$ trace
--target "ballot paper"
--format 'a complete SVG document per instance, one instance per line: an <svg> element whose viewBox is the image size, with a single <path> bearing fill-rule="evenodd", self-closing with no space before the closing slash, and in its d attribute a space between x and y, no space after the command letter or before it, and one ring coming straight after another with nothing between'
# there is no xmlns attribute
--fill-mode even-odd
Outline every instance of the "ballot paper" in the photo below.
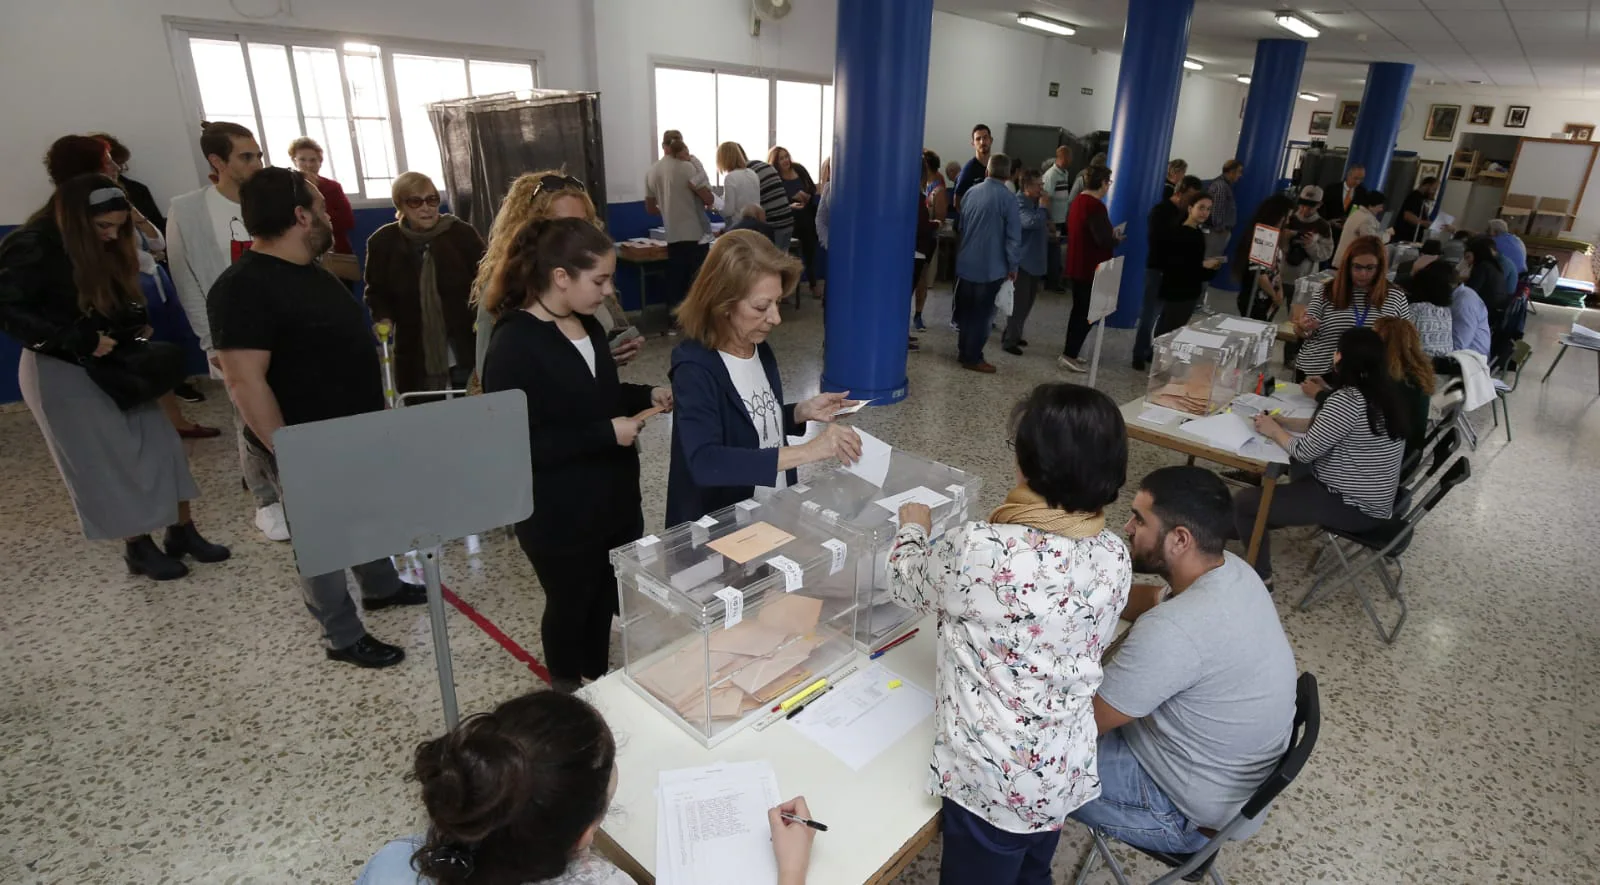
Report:
<svg viewBox="0 0 1600 885"><path fill-rule="evenodd" d="M840 417L858 412L869 404L870 400L860 400L854 401L846 400L841 408L833 413L834 418Z"/></svg>
<svg viewBox="0 0 1600 885"><path fill-rule="evenodd" d="M658 824L655 881L660 885L774 885L778 881L767 811L780 803L776 774L768 761L717 764L701 768L661 771L658 783Z"/></svg>
<svg viewBox="0 0 1600 885"><path fill-rule="evenodd" d="M861 456L856 463L846 466L847 471L860 477L875 487L881 487L887 479L893 452L893 447L864 430L855 428L862 445Z"/></svg>
<svg viewBox="0 0 1600 885"><path fill-rule="evenodd" d="M763 521L753 524L709 543L706 546L739 564L743 565L794 540L794 536Z"/></svg>
<svg viewBox="0 0 1600 885"><path fill-rule="evenodd" d="M932 695L876 663L869 664L832 686L831 690L808 705L788 723L795 730L836 756L853 770L860 771L934 712ZM888 688L895 681L899 687Z"/></svg>
<svg viewBox="0 0 1600 885"><path fill-rule="evenodd" d="M951 502L949 498L923 486L919 486L898 494L875 501L876 505L884 508L897 515L900 508L904 503L920 503L932 508Z"/></svg>

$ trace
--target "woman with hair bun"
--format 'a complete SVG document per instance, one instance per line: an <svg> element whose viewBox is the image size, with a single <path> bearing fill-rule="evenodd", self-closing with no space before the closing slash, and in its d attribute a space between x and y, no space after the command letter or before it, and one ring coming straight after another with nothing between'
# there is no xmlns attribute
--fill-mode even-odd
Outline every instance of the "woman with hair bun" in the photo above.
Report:
<svg viewBox="0 0 1600 885"><path fill-rule="evenodd" d="M505 253L495 285L485 294L483 305L497 320L482 376L484 393L519 389L527 397L535 508L532 516L516 525L516 534L544 589L546 600L541 628L546 658L556 689L570 691L607 673L611 620L618 611L617 588L607 552L643 535L639 457L635 442L649 410L670 411L674 401L669 388L620 383L604 330L594 315L611 293L616 259L610 238L584 219L562 218L534 221L523 228Z"/></svg>
<svg viewBox="0 0 1600 885"><path fill-rule="evenodd" d="M591 848L617 790L616 740L599 712L582 699L552 691L537 691L503 703L493 711L469 717L449 733L418 746L412 775L419 784L429 823L426 835L394 840L380 849L364 868L355 885L633 885L633 880ZM781 815L811 816L804 799L797 797L767 812L780 885L804 885L814 831L802 824L785 821Z"/></svg>

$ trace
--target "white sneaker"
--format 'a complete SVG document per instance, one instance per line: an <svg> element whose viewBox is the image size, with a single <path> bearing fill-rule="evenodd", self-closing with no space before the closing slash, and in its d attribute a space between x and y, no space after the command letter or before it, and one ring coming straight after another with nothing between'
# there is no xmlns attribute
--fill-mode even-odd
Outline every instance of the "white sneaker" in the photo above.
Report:
<svg viewBox="0 0 1600 885"><path fill-rule="evenodd" d="M267 539L276 542L288 542L291 537L290 533L281 503L275 503L258 509L255 516L255 525L264 535Z"/></svg>
<svg viewBox="0 0 1600 885"><path fill-rule="evenodd" d="M1063 355L1058 358L1058 366L1067 371L1075 373L1087 373L1087 366L1080 361Z"/></svg>

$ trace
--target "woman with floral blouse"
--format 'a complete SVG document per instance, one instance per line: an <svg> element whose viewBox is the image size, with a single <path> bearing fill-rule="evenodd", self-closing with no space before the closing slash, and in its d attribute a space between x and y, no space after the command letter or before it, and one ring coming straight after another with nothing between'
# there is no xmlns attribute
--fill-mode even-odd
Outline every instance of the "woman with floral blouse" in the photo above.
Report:
<svg viewBox="0 0 1600 885"><path fill-rule="evenodd" d="M932 540L930 511L913 503L900 510L900 528L891 557L890 591L902 604L936 615L939 641L935 737L930 791L943 798L943 885L1047 883L1060 829L1069 813L1100 794L1092 700L1102 678L1101 657L1127 600L1132 566L1124 540L1105 525L1104 508L1115 500L1126 476L1127 432L1117 407L1106 395L1088 387L1063 383L1038 386L1015 410L1012 423L1019 483L988 519L968 523Z"/></svg>

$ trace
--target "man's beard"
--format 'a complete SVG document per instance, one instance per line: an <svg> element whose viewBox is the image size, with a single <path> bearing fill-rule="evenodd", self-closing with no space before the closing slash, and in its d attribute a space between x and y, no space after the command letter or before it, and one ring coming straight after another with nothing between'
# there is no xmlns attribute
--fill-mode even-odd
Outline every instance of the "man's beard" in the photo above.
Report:
<svg viewBox="0 0 1600 885"><path fill-rule="evenodd" d="M1164 537L1157 542L1153 551L1139 551L1130 549L1132 571L1144 574L1154 574L1166 578L1169 568L1161 549Z"/></svg>
<svg viewBox="0 0 1600 885"><path fill-rule="evenodd" d="M327 252L332 247L334 240L331 224L319 220L309 232L307 244L314 255L319 256Z"/></svg>

